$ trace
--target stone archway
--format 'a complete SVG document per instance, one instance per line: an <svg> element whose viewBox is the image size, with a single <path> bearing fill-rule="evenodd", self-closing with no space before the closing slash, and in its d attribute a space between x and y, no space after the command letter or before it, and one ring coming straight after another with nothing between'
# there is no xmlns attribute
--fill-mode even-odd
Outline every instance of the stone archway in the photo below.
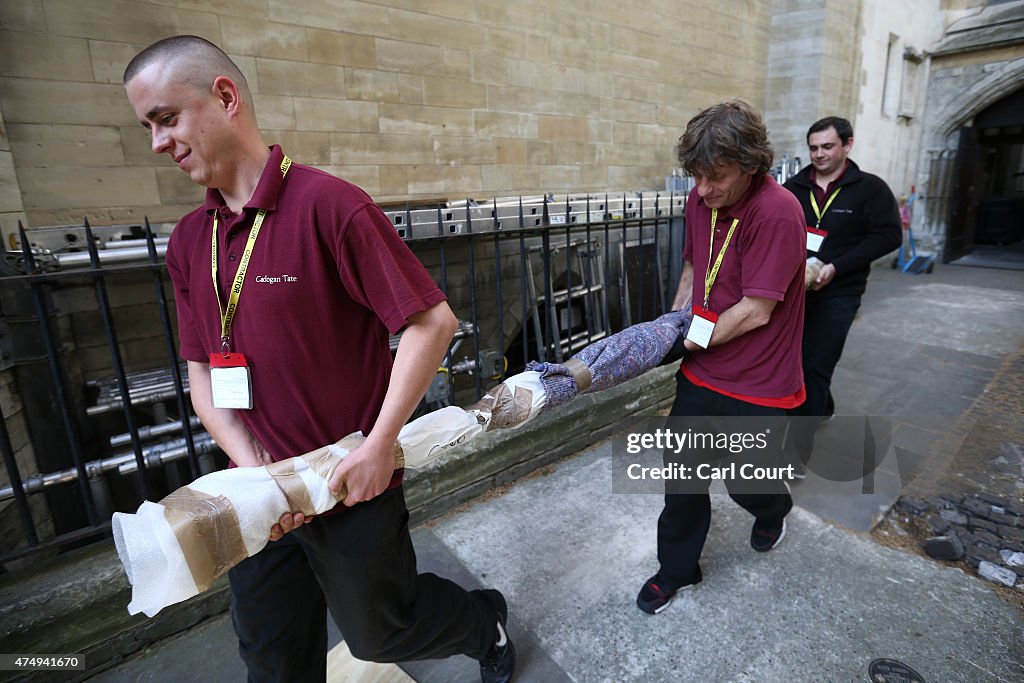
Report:
<svg viewBox="0 0 1024 683"><path fill-rule="evenodd" d="M963 125L978 113L1007 95L1019 89L1024 81L1024 57L1004 63L986 77L962 91L961 95L938 111L934 120L933 133L947 140Z"/></svg>
<svg viewBox="0 0 1024 683"><path fill-rule="evenodd" d="M929 81L928 103L916 183L923 205L914 211L914 230L929 239L938 252L943 250L947 227L948 194L950 179L946 174L952 173L955 168L960 129L984 109L1020 88L1024 78L1024 58L1019 57L1000 62L995 60L987 64L976 62L968 66L944 66L940 57L933 61Z"/></svg>

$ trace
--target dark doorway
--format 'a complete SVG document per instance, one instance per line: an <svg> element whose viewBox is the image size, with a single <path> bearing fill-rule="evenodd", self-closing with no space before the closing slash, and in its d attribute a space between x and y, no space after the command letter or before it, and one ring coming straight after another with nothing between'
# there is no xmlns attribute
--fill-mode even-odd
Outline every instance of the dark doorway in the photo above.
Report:
<svg viewBox="0 0 1024 683"><path fill-rule="evenodd" d="M958 264L1024 269L1024 89L1020 89L982 110L974 119L974 125L962 128L955 183L947 232L945 261Z"/></svg>

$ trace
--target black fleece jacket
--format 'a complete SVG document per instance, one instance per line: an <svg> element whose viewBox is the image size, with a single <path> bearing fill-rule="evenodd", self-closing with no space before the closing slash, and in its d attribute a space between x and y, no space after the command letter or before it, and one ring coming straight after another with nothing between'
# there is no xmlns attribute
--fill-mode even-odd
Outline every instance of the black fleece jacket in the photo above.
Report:
<svg viewBox="0 0 1024 683"><path fill-rule="evenodd" d="M897 201L886 183L875 175L861 171L852 160L837 186L842 188L823 217L820 228L829 234L817 255L809 251L807 256L816 256L825 263L832 263L836 269L836 276L827 286L817 292L807 291L808 299L820 299L863 294L872 262L899 247L902 239L901 224ZM809 199L813 184L810 179L811 166L807 166L783 185L792 192L802 204L808 227L818 223Z"/></svg>

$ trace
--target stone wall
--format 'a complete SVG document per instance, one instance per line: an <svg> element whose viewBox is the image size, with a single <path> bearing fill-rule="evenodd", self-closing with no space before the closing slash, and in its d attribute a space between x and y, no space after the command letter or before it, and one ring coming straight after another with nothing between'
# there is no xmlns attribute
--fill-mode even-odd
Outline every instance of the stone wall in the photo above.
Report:
<svg viewBox="0 0 1024 683"><path fill-rule="evenodd" d="M765 119L777 156L800 156L806 162L807 155L804 135L808 125L819 117L821 78L820 62L825 46L823 29L826 10L824 0L773 0L771 25L773 36L769 49L766 79L766 106Z"/></svg>
<svg viewBox="0 0 1024 683"><path fill-rule="evenodd" d="M826 41L822 62L822 73L821 96L819 108L822 116L832 115L838 112L850 112L850 118L855 119L859 94L858 87L861 76L861 64L863 56L861 38L865 28L862 21L863 7L872 3L841 0L826 0L827 11L824 28ZM806 157L805 136L800 139L804 144L802 157ZM807 121L807 127L814 121Z"/></svg>
<svg viewBox="0 0 1024 683"><path fill-rule="evenodd" d="M7 230L0 231L0 238L6 239L6 235L10 233L12 228L16 231L18 221L25 222L25 216L22 201L20 186L15 167L15 162L8 134L1 110L0 112L0 228L7 226ZM14 244L5 242L10 246Z"/></svg>
<svg viewBox="0 0 1024 683"><path fill-rule="evenodd" d="M855 125L855 149L852 156L862 168L883 178L897 196L908 195L916 179L916 165L924 126L925 96L927 89L927 53L941 36L942 14L939 10L939 0L894 0L884 3L863 3L862 34L859 46L862 64L859 72L857 96L849 110Z"/></svg>
<svg viewBox="0 0 1024 683"><path fill-rule="evenodd" d="M859 34L861 2L839 2L835 0L773 0L771 17L772 39L770 44L766 77L766 121L777 158L799 156L805 166L807 162L806 129L816 120L827 115L843 115L853 118L851 111L855 108L857 78L860 62L857 39Z"/></svg>
<svg viewBox="0 0 1024 683"><path fill-rule="evenodd" d="M366 0L229 0L211 11L209 3L100 0L11 0L0 5L0 106L7 126L24 209L32 226L80 222L84 214L96 223L175 219L201 199L201 193L170 161L151 154L147 134L135 119L119 83L124 65L139 48L168 35L191 32L217 42L236 60L252 86L258 118L270 141L282 143L295 160L314 164L363 186L377 200L659 187L674 162L672 147L688 120L700 108L737 95L764 107L763 65L769 48L769 0L734 2L727 12L714 0L507 2L500 0Z"/></svg>

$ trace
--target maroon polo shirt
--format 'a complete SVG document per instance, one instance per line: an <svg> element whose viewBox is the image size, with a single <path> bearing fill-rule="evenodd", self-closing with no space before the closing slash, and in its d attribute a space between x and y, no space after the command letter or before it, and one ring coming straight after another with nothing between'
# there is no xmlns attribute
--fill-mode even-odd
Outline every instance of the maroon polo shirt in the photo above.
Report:
<svg viewBox="0 0 1024 683"><path fill-rule="evenodd" d="M801 352L804 306L806 235L802 209L797 199L768 175L754 179L748 191L732 206L719 209L713 250L716 258L734 218L740 219L711 291L710 309L719 315L748 295L776 300L769 323L721 345L688 354L682 365L683 372L694 382L722 393L764 405L792 408L802 402L803 382ZM704 296L704 279L710 256L711 210L693 189L686 205L686 234L684 257L694 268L693 301L700 304Z"/></svg>
<svg viewBox="0 0 1024 683"><path fill-rule="evenodd" d="M228 209L219 191L208 189L205 204L183 217L171 236L166 258L176 295L181 357L191 361L208 362L210 353L220 350L220 317L211 276L211 234L214 212L218 212L218 262L219 288L224 305L258 208L269 210L254 248L231 331L232 351L244 353L251 369L254 408L237 413L276 461L314 450L359 429L367 435L375 423L388 386L392 364L388 336L399 331L413 315L445 300L444 295L367 194L354 185L306 165L292 164L285 178L279 171L284 152L275 144L252 198L237 216ZM401 472L396 473L391 486L401 483Z"/></svg>

